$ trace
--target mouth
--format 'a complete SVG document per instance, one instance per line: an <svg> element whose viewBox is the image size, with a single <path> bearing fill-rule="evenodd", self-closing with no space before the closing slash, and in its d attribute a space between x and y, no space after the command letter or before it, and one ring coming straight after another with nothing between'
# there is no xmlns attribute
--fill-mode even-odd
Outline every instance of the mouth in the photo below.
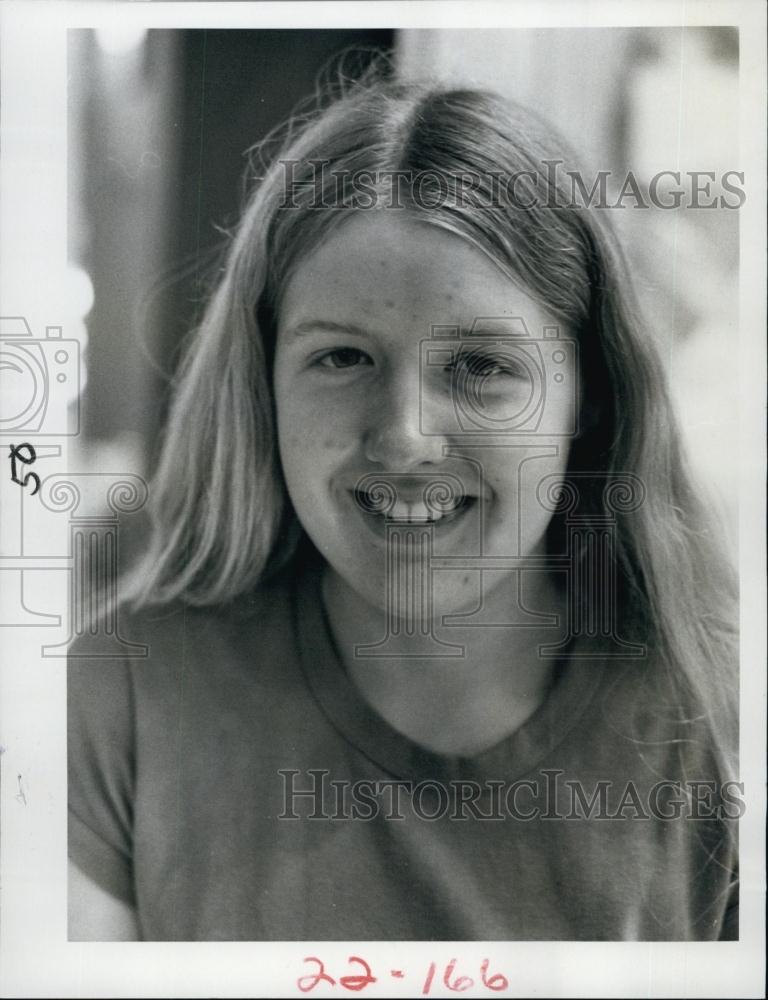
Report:
<svg viewBox="0 0 768 1000"><path fill-rule="evenodd" d="M426 503L422 496L411 498L397 498L382 509L381 497L356 488L351 493L358 509L376 524L411 525L430 525L441 526L449 524L457 520L477 503L477 497L468 495L459 495L433 503Z"/></svg>

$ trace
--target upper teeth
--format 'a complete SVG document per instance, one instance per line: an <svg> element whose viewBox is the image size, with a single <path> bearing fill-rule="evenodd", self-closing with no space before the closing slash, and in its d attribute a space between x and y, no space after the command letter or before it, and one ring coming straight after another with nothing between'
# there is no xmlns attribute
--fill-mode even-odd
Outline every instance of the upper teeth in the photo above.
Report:
<svg viewBox="0 0 768 1000"><path fill-rule="evenodd" d="M389 519L414 523L436 522L454 511L461 505L463 498L457 498L449 510L437 510L420 501L408 502L397 500L385 514Z"/></svg>

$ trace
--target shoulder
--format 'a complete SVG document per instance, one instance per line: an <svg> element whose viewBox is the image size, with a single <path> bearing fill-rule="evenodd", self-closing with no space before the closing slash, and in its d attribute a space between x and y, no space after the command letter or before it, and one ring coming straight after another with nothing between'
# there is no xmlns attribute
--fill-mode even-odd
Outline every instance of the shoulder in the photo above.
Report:
<svg viewBox="0 0 768 1000"><path fill-rule="evenodd" d="M196 607L181 603L144 606L138 609L119 604L108 622L103 618L84 630L71 645L68 654L68 686L70 698L94 702L125 701L139 690L158 695L162 689L176 688L182 675L189 678L203 672L212 679L247 667L252 677L258 677L261 669L277 657L289 655L293 637L290 579L284 575L258 587L229 604L210 607Z"/></svg>

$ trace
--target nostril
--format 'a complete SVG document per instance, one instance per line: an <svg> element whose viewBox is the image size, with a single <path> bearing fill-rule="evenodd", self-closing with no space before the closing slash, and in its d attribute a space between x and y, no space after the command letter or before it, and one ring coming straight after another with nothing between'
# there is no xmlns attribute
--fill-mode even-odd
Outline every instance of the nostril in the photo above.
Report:
<svg viewBox="0 0 768 1000"><path fill-rule="evenodd" d="M432 433L425 433L417 406L415 410L406 415L402 411L395 415L383 413L365 437L365 453L368 460L392 468L410 467L423 462L433 463L442 460L442 445L446 443L442 436Z"/></svg>

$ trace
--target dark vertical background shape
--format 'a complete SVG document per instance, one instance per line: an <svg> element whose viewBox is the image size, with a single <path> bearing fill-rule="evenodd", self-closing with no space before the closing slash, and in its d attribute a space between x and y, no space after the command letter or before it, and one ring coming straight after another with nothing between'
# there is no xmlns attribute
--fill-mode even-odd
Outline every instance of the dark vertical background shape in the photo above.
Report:
<svg viewBox="0 0 768 1000"><path fill-rule="evenodd" d="M93 31L70 32L70 216L69 250L71 262L91 276L95 301L87 317L86 383L82 398L83 428L73 454L73 469L137 473L149 479L158 458L173 372L182 346L199 314L225 239L223 232L236 224L242 204L249 149L289 116L299 102L314 95L319 81L333 79L340 68L346 77L358 77L377 54L393 49L393 30L150 30L131 51L109 51ZM126 517L121 528L121 565L129 565L146 538L145 511Z"/></svg>
<svg viewBox="0 0 768 1000"><path fill-rule="evenodd" d="M208 30L183 32L180 45L181 79L178 183L169 220L175 278L167 281L160 305L164 319L158 330L159 364L164 371L173 371L180 347L203 308L215 265L226 240L225 233L236 225L242 206L249 149L289 116L298 103L314 93L319 77L331 74L343 58L344 71L359 74L377 53L392 48L393 31L275 30L253 31Z"/></svg>
<svg viewBox="0 0 768 1000"><path fill-rule="evenodd" d="M84 398L86 444L126 431L140 435L140 449L150 469L157 453L158 429L167 405L167 384L183 341L203 306L210 270L224 241L223 231L235 225L241 208L248 149L289 116L298 103L314 93L319 78L332 73L343 58L344 73L358 75L377 53L391 49L395 32L343 30L214 30L156 31L149 32L141 54L141 79L120 92L120 79L109 78L92 36L87 40L79 57L85 61L86 91L82 141L82 213L88 223L86 237L75 240L81 264L90 274L97 295L89 319L88 381Z"/></svg>

